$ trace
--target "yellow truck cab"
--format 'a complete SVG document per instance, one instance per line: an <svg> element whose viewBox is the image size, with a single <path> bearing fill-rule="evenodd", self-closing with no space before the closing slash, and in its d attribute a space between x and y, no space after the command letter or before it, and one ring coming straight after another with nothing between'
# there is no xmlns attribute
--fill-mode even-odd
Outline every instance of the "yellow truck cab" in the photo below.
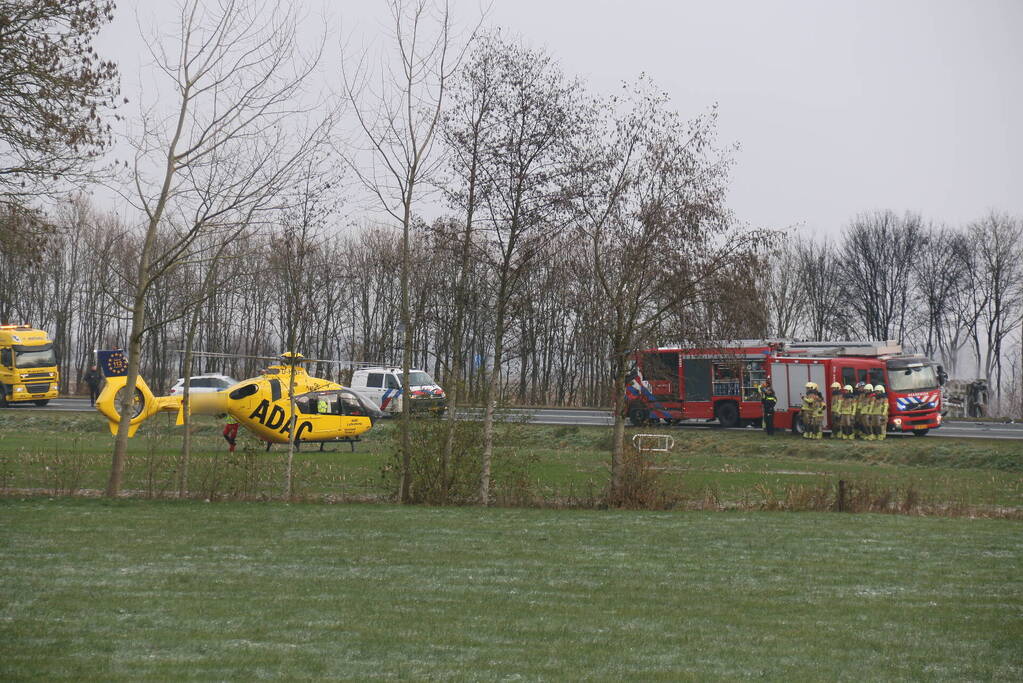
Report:
<svg viewBox="0 0 1023 683"><path fill-rule="evenodd" d="M59 374L52 342L45 331L35 329L28 325L0 325L0 407L15 402L32 401L41 406L58 395Z"/></svg>

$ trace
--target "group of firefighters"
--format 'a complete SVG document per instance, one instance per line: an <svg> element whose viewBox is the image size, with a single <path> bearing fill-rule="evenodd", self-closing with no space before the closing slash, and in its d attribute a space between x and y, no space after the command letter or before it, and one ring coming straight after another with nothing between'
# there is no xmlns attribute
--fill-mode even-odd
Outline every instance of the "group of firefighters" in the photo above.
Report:
<svg viewBox="0 0 1023 683"><path fill-rule="evenodd" d="M832 437L842 439L884 440L886 436L888 412L889 406L884 385L872 385L861 382L854 387L850 385L843 386L834 381L831 385ZM815 382L806 382L800 417L804 426L803 439L821 439L827 410L826 401ZM761 389L761 398L764 409L765 428L768 434L773 434L773 416L776 399L770 385L763 385Z"/></svg>

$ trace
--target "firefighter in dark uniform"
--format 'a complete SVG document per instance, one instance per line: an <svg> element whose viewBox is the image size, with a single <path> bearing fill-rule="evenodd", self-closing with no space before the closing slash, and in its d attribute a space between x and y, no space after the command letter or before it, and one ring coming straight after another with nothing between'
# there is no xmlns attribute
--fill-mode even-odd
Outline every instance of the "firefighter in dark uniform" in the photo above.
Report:
<svg viewBox="0 0 1023 683"><path fill-rule="evenodd" d="M768 436L773 436L774 432L774 416L777 399L770 384L766 383L759 386L759 394L763 409L763 418L764 428Z"/></svg>

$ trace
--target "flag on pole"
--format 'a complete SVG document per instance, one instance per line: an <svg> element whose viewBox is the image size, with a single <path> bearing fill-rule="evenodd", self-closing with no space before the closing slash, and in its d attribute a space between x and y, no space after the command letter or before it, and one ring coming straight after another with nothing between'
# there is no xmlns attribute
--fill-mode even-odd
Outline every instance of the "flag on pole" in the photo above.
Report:
<svg viewBox="0 0 1023 683"><path fill-rule="evenodd" d="M99 366L101 371L105 377L115 377L127 375L128 361L122 349L114 349L112 350L101 350L97 351L97 357Z"/></svg>

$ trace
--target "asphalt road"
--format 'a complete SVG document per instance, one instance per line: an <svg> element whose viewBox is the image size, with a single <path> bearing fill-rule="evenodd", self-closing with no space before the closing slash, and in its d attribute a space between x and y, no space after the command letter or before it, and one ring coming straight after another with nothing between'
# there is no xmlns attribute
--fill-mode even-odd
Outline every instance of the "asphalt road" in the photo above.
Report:
<svg viewBox="0 0 1023 683"><path fill-rule="evenodd" d="M523 419L533 423L590 426L609 426L613 423L610 413L606 411L571 409L509 409L500 412L506 417L512 419ZM928 436L950 438L975 438L1023 440L1023 423L1006 423L953 421L945 423L940 429L930 431ZM46 407L38 407L33 404L13 405L8 410L73 412L92 411L87 399L71 398L52 399ZM689 421L678 426L678 428L717 428L717 424L700 421ZM468 415L479 411L467 411Z"/></svg>
<svg viewBox="0 0 1023 683"><path fill-rule="evenodd" d="M963 438L977 438L1023 440L1023 423L1001 423L953 421L945 423L940 429L930 431L927 436ZM532 411L513 409L504 412L512 417L532 415L531 422L543 424L567 424L610 426L613 422L610 413L605 411L560 409L539 409ZM709 422L693 420L679 424L679 428L719 428L716 422ZM733 428L732 431L752 430L754 428Z"/></svg>

